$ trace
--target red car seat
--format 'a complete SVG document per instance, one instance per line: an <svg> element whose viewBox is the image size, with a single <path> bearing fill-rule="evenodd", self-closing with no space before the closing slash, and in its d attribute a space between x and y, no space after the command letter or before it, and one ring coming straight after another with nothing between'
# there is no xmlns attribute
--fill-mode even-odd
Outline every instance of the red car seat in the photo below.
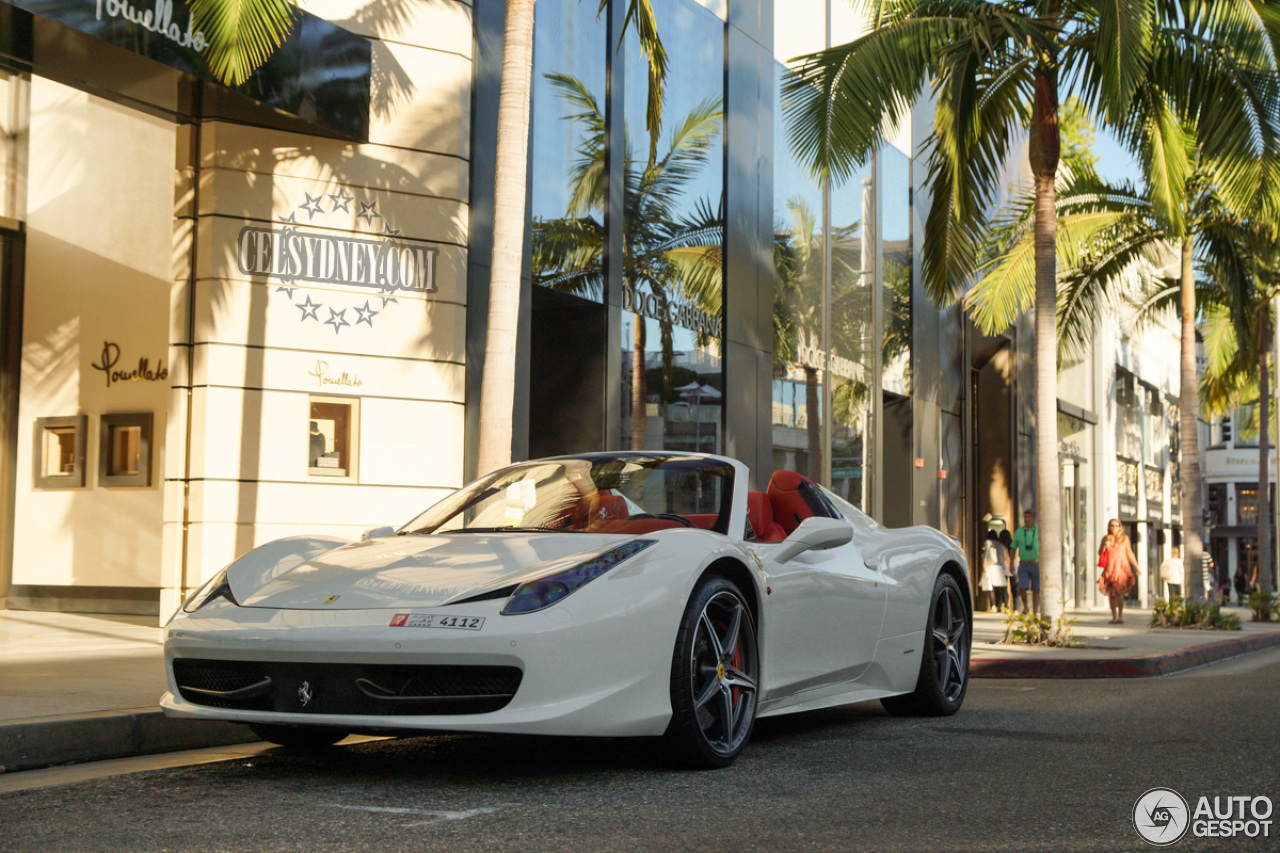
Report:
<svg viewBox="0 0 1280 853"><path fill-rule="evenodd" d="M771 501L765 492L750 491L747 497L747 511L749 520L756 534L758 541L764 543L781 542L786 536L786 531L774 521Z"/></svg>
<svg viewBox="0 0 1280 853"><path fill-rule="evenodd" d="M796 472L780 470L773 474L768 485L767 492L772 511L774 522L782 528L787 536L794 531L804 519L816 514L803 493L807 484L809 488L813 487L812 481Z"/></svg>

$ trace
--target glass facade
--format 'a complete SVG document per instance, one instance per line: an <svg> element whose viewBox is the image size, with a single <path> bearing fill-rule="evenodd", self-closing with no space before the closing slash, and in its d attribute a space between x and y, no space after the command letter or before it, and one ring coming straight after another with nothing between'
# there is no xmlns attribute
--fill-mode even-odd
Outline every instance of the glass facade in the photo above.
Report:
<svg viewBox="0 0 1280 853"><path fill-rule="evenodd" d="M702 6L683 0L653 0L652 5L671 64L661 109L661 131L654 139L646 129L649 94L648 66L633 27L626 38L624 179L621 448L628 449L664 449L716 453L721 450L723 421L722 298L724 228L724 22Z"/></svg>
<svg viewBox="0 0 1280 853"><path fill-rule="evenodd" d="M776 7L748 45L712 4L690 0L654 0L653 11L670 64L656 137L646 127L650 85L647 62L633 26L611 44L622 15L574 0L541 0L535 33L530 234L533 288L530 456L603 448L684 450L742 455L741 435L751 435L759 489L776 469L796 470L863 510L876 514L876 468L912 470L914 453L911 158L909 141L887 140L848 181L825 187L791 154L780 89L788 60L860 34L860 18L836 0L805 0ZM751 364L730 353L731 341L748 342L760 359ZM912 523L910 490L895 491L907 516L900 523ZM771 265L764 260L765 218L771 220ZM733 223L749 239L733 244L725 223ZM745 173L760 183L758 196L739 183ZM735 42L749 61L736 63L730 53ZM597 433L578 427L588 420L606 425ZM725 138L734 115L739 130ZM877 418L890 427L877 437ZM747 251L760 256L743 265Z"/></svg>
<svg viewBox="0 0 1280 853"><path fill-rule="evenodd" d="M535 33L531 129L530 205L532 213L532 272L535 284L600 303L604 295L605 156L606 144L607 33L605 23L596 13L596 6L571 0L542 0L537 9L538 22Z"/></svg>

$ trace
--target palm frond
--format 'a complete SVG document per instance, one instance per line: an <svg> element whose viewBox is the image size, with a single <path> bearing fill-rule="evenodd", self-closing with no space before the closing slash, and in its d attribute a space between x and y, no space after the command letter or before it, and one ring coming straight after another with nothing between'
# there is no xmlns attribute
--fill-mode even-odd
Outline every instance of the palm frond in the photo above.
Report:
<svg viewBox="0 0 1280 853"><path fill-rule="evenodd" d="M189 0L192 30L204 33L209 42L205 57L214 76L227 85L237 86L245 82L285 40L298 18L296 0Z"/></svg>

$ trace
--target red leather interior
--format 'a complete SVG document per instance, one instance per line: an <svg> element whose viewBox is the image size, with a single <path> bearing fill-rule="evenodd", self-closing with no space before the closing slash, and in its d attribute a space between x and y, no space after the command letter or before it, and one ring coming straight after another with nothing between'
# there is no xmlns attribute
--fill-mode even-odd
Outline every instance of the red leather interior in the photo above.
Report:
<svg viewBox="0 0 1280 853"><path fill-rule="evenodd" d="M573 513L573 528L581 530L589 529L596 530L605 522L626 519L629 513L625 499L606 490L600 490L580 500Z"/></svg>
<svg viewBox="0 0 1280 853"><path fill-rule="evenodd" d="M794 531L804 519L810 517L814 514L799 491L802 484L813 482L794 471L778 470L771 476L767 492L773 515L774 522L782 528L787 536Z"/></svg>
<svg viewBox="0 0 1280 853"><path fill-rule="evenodd" d="M682 516L692 522L695 527L705 530L711 530L718 519L718 515L713 513L686 513Z"/></svg>
<svg viewBox="0 0 1280 853"><path fill-rule="evenodd" d="M774 522L771 500L765 492L752 491L748 493L747 508L748 518L756 534L758 541L765 543L780 542L785 538L786 532L781 526Z"/></svg>

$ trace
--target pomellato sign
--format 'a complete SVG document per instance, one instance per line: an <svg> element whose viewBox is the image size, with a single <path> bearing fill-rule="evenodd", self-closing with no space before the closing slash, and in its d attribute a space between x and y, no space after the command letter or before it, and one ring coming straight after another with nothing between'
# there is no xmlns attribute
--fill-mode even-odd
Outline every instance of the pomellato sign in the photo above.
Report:
<svg viewBox="0 0 1280 853"><path fill-rule="evenodd" d="M202 31L192 31L192 21L188 18L185 24L185 29L173 20L174 4L171 0L154 0L154 8L144 9L123 0L96 0L96 19L101 22L105 17L125 20L150 32L163 36L181 47L203 53L210 44Z"/></svg>
<svg viewBox="0 0 1280 853"><path fill-rule="evenodd" d="M131 369L127 364L123 369L116 370L121 358L121 347L113 342L104 342L100 359L101 363L91 363L91 367L104 373L106 378L106 385L109 389L114 383L143 381L156 382L167 380L169 374L163 359L158 359L153 369L149 359L144 357L139 358L135 368Z"/></svg>

